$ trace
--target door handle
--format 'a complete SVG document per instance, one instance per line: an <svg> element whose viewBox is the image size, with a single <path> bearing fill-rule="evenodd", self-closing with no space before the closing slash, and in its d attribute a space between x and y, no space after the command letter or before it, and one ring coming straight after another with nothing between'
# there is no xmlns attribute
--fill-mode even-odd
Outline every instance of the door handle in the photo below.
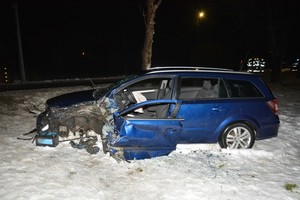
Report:
<svg viewBox="0 0 300 200"><path fill-rule="evenodd" d="M222 111L222 108L220 107L213 107L212 110L214 111L218 111L218 112Z"/></svg>

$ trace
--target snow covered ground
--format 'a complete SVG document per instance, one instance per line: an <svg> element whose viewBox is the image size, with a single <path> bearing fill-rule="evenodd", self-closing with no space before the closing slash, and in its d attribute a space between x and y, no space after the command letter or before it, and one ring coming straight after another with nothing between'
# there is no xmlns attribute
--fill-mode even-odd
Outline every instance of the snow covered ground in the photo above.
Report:
<svg viewBox="0 0 300 200"><path fill-rule="evenodd" d="M71 87L14 91L0 92L0 199L4 200L35 199L55 200L59 199L88 200L97 199L124 200L141 199L145 200L200 199L266 199L279 200L300 199L300 83L296 86L271 85L271 89L279 101L279 115L281 123L278 137L262 141L256 141L253 149L243 150L230 150L222 149L216 144L180 145L177 150L167 156L129 162L122 161L118 162L108 155L101 153L92 155L83 150L72 148L69 143L61 143L55 148L37 146L29 140L18 140L17 137L35 127L35 115L32 111L39 112L44 109L44 103L46 99L63 93L90 88L86 87Z"/></svg>

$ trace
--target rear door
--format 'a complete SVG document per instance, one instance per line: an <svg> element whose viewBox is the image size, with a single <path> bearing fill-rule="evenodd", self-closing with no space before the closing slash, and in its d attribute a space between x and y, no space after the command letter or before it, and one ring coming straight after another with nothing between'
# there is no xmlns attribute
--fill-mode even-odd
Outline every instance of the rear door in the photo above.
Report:
<svg viewBox="0 0 300 200"><path fill-rule="evenodd" d="M222 98L226 98L228 94L226 89L222 80L217 78L182 77L179 85L178 99L182 99L182 103L177 117L184 119L182 123L183 129L181 134L179 138L179 143L192 143L211 142L211 141L215 142L217 135L214 135L217 129L226 118L226 114L229 108L228 105L222 103Z"/></svg>

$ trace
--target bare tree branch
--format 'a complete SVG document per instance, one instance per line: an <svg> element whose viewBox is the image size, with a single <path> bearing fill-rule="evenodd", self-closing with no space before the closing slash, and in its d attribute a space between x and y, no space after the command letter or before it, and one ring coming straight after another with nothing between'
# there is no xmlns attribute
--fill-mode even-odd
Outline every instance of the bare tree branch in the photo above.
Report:
<svg viewBox="0 0 300 200"><path fill-rule="evenodd" d="M146 16L144 8L139 4L139 9L144 19L144 22L146 28Z"/></svg>

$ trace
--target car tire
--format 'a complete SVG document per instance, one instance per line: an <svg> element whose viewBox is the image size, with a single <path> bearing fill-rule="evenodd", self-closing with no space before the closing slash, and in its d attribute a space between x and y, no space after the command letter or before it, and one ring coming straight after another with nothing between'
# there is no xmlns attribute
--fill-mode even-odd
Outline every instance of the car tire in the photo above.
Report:
<svg viewBox="0 0 300 200"><path fill-rule="evenodd" d="M255 140L255 134L253 129L248 125L244 123L236 123L227 127L222 134L218 141L221 148L240 149L252 148L254 144Z"/></svg>

